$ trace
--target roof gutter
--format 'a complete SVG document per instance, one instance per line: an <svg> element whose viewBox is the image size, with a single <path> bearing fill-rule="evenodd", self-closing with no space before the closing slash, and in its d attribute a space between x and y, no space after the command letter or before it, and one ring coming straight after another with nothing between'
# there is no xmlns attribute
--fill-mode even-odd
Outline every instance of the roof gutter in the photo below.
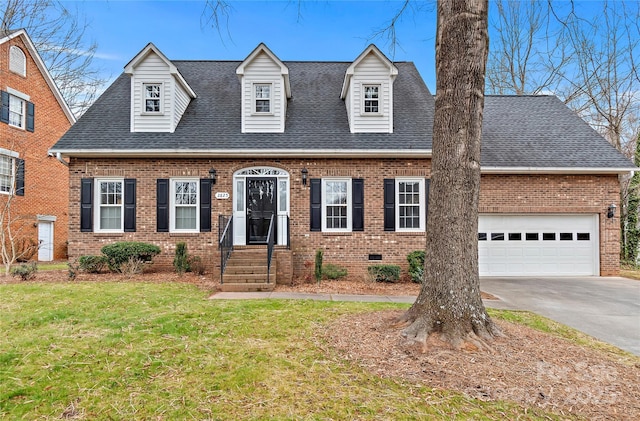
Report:
<svg viewBox="0 0 640 421"><path fill-rule="evenodd" d="M526 167L487 167L483 166L481 169L482 174L624 174L631 173L637 168L609 167Z"/></svg>

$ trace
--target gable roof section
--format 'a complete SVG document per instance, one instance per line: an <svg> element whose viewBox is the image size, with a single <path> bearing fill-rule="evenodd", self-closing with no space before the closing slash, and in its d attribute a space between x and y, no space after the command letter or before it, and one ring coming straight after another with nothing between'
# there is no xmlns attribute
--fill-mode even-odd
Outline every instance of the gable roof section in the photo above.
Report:
<svg viewBox="0 0 640 421"><path fill-rule="evenodd" d="M364 58L370 54L374 55L389 68L389 75L393 80L398 74L398 69L377 47L373 44L372 44L364 50L351 64L346 70L344 79L341 90L340 97L342 99L346 98L347 93L351 78L352 78L358 65Z"/></svg>
<svg viewBox="0 0 640 421"><path fill-rule="evenodd" d="M276 65L280 67L281 73L284 79L285 93L287 98L291 98L291 89L289 75L289 69L264 43L260 43L249 55L236 69L236 74L239 76L243 76L245 72L245 68L260 54L263 53L267 55Z"/></svg>
<svg viewBox="0 0 640 421"><path fill-rule="evenodd" d="M196 98L196 94L181 74L175 64L170 60L152 43L148 43L136 56L125 65L124 69L124 73L132 75L136 68L149 54L154 53L159 56L161 60L165 62L169 68L169 71L184 88L192 98Z"/></svg>
<svg viewBox="0 0 640 421"><path fill-rule="evenodd" d="M21 36L24 43L29 51L29 54L35 63L60 106L68 120L72 125L76 122L76 118L68 105L62 95L53 78L49 72L32 41L24 29L17 29L19 30L8 31L4 33L0 39L0 44L1 44Z"/></svg>

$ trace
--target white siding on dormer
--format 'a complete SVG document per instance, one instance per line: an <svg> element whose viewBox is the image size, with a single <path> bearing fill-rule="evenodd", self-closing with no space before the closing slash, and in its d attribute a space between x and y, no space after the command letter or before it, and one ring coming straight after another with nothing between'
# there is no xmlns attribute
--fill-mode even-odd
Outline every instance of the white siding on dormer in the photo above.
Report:
<svg viewBox="0 0 640 421"><path fill-rule="evenodd" d="M261 53L254 58L245 68L242 80L242 132L247 133L284 132L285 119L286 113L286 95L284 87L284 79L282 75L281 67L276 63L265 53ZM254 84L263 84L263 83L272 85L271 113L267 114L259 114L254 112Z"/></svg>
<svg viewBox="0 0 640 421"><path fill-rule="evenodd" d="M132 131L137 132L172 132L174 126L172 116L172 93L174 81L167 64L159 56L152 52L136 67L134 75L132 77ZM161 107L162 111L160 114L154 114L144 113L144 95L143 86L145 83L162 84L162 103Z"/></svg>
<svg viewBox="0 0 640 421"><path fill-rule="evenodd" d="M181 118L190 102L191 98L184 88L180 84L176 83L174 84L175 88L175 109L173 117L173 128L177 127L178 124Z"/></svg>

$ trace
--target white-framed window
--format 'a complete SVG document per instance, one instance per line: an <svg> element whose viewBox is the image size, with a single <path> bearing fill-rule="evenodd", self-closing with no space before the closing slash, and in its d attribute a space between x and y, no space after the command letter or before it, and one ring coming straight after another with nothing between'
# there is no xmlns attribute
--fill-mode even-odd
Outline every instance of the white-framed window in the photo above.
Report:
<svg viewBox="0 0 640 421"><path fill-rule="evenodd" d="M254 101L254 112L257 113L267 114L272 113L272 83L257 83L253 85Z"/></svg>
<svg viewBox="0 0 640 421"><path fill-rule="evenodd" d="M395 180L396 206L396 231L424 231L426 227L426 212L425 205L426 201L425 194L425 180L420 178L399 178Z"/></svg>
<svg viewBox="0 0 640 421"><path fill-rule="evenodd" d="M0 155L0 193L9 195L13 193L15 172L15 160L13 157L5 155Z"/></svg>
<svg viewBox="0 0 640 421"><path fill-rule="evenodd" d="M143 86L144 101L143 110L144 113L153 113L157 114L162 113L162 84L158 83L144 83Z"/></svg>
<svg viewBox="0 0 640 421"><path fill-rule="evenodd" d="M25 100L14 95L9 94L9 125L20 128L25 128L25 123L26 107Z"/></svg>
<svg viewBox="0 0 640 421"><path fill-rule="evenodd" d="M381 88L379 84L366 84L362 86L363 94L363 100L362 109L364 114L378 114L381 112L380 107L380 90Z"/></svg>
<svg viewBox="0 0 640 421"><path fill-rule="evenodd" d="M124 232L124 179L96 179L95 184L95 202L94 210L95 214L94 219L96 221L95 228L95 232Z"/></svg>
<svg viewBox="0 0 640 421"><path fill-rule="evenodd" d="M170 202L171 206L170 213L170 232L199 232L199 179L171 179L170 184Z"/></svg>
<svg viewBox="0 0 640 421"><path fill-rule="evenodd" d="M352 230L352 184L351 179L342 179L322 178L322 231L342 231L347 232Z"/></svg>
<svg viewBox="0 0 640 421"><path fill-rule="evenodd" d="M9 67L10 71L22 76L26 76L26 57L22 49L16 46L11 46L9 50Z"/></svg>

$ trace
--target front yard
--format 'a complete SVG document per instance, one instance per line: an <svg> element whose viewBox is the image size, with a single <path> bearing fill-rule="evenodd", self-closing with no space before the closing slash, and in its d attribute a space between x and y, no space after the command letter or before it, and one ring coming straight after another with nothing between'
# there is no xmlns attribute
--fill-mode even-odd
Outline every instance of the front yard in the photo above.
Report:
<svg viewBox="0 0 640 421"><path fill-rule="evenodd" d="M428 366L412 367L413 375L374 366L370 355L387 364L397 356L380 347L363 351L349 340L367 344L367 336L376 339L384 332L379 325L384 313L371 312L403 310L404 305L271 300L207 301L208 292L188 283L124 281L120 279L108 282L33 282L0 284L0 418L13 419L319 419L555 419L574 418L567 406L543 406L521 399L483 397L463 389L424 381L423 372ZM610 351L594 351L590 344L585 347L608 364L617 364L610 375L620 382L629 381L626 372L638 379L640 359ZM639 412L637 380L635 390L608 386L607 393L621 420ZM492 314L500 319L519 318L547 329L559 330L542 319L523 314L504 312ZM480 359L471 354L461 354L469 370ZM566 371L551 372L570 384L571 363ZM400 358L419 360L420 355L400 350ZM579 398L594 403L592 394ZM477 378L478 385L489 380ZM588 394L590 389L574 389Z"/></svg>

